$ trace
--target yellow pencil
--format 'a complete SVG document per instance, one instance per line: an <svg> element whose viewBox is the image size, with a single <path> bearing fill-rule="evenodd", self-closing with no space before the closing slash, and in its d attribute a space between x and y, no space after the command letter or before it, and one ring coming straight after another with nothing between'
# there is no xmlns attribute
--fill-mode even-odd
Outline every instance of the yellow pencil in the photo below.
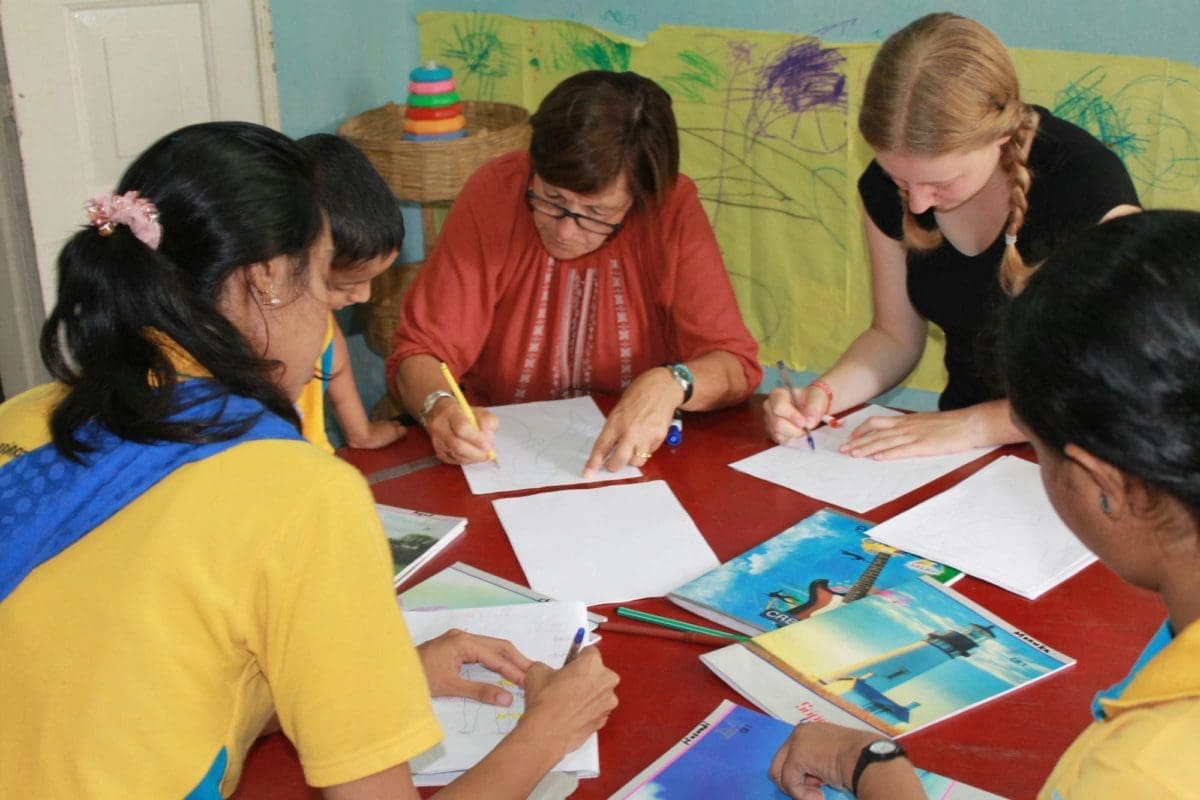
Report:
<svg viewBox="0 0 1200 800"><path fill-rule="evenodd" d="M477 418L462 392L456 380L445 362L440 362L440 369L453 395L460 406L476 429L481 430ZM499 469L499 464L497 456L494 450L488 450L487 456Z"/></svg>

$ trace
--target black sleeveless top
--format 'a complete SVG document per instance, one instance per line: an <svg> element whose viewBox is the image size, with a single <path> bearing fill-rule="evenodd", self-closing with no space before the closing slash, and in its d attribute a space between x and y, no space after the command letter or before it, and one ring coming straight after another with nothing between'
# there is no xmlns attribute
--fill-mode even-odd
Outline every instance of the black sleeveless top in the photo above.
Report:
<svg viewBox="0 0 1200 800"><path fill-rule="evenodd" d="M1004 249L1003 230L996 240L977 256L965 256L946 241L933 251L910 251L907 258L907 288L910 301L919 314L941 327L946 337L945 365L949 381L938 402L942 410L961 408L1004 396L997 372L995 347L999 313L1006 301L997 276ZM1078 230L1091 226L1114 207L1125 204L1140 205L1132 182L1119 157L1085 131L1035 105L1041 119L1030 151L1028 164L1032 178L1025 221L1018 235L1018 249L1027 264L1036 265ZM902 207L898 187L874 160L859 179L858 188L866 212L882 232L899 241L902 237ZM917 217L919 225L928 229L937 228L932 209Z"/></svg>

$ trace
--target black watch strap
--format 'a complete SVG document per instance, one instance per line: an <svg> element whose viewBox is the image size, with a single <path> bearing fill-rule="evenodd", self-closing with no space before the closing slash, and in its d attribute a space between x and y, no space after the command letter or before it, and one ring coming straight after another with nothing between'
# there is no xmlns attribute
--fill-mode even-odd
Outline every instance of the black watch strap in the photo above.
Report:
<svg viewBox="0 0 1200 800"><path fill-rule="evenodd" d="M872 764L908 756L897 742L889 739L881 739L872 742L865 746L861 751L852 775L850 791L857 797L858 791L858 785L861 777L866 768Z"/></svg>

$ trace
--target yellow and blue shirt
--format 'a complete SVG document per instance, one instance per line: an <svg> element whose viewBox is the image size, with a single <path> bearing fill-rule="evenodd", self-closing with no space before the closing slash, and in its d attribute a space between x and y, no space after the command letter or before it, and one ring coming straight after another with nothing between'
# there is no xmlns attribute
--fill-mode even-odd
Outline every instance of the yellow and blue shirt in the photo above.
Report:
<svg viewBox="0 0 1200 800"><path fill-rule="evenodd" d="M1126 679L1098 695L1092 712L1096 719L1064 753L1039 794L1040 800L1113 800L1129 798L1194 798L1200 795L1200 758L1196 758L1196 744L1200 739L1200 620L1174 636L1166 623L1154 636Z"/></svg>
<svg viewBox="0 0 1200 800"><path fill-rule="evenodd" d="M335 319L331 312L328 319L326 332L321 354L314 368L314 377L306 383L296 403L296 407L301 419L301 431L305 438L327 452L332 453L334 449L327 436L325 422L325 396L334 367L334 346L333 342Z"/></svg>
<svg viewBox="0 0 1200 800"><path fill-rule="evenodd" d="M0 604L0 797L216 797L230 794L237 784L246 751L273 713L296 746L308 781L318 787L351 781L412 759L441 738L420 664L394 600L390 554L367 485L354 469L303 441L271 439L246 442L175 470L58 555L35 567ZM49 441L47 419L62 390L47 384L0 405L0 468Z"/></svg>

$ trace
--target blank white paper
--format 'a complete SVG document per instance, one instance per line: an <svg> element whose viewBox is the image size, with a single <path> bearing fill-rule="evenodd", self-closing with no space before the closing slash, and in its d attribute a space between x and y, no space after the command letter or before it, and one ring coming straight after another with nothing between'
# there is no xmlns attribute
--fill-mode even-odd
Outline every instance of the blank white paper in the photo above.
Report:
<svg viewBox="0 0 1200 800"><path fill-rule="evenodd" d="M464 466L463 470L471 492L477 494L515 491L543 487L622 480L642 476L641 470L630 465L611 473L602 467L595 478L584 478L583 471L596 440L605 424L605 418L592 398L584 397L490 407L489 411L499 419L500 426L496 434L495 447L499 469L490 461Z"/></svg>
<svg viewBox="0 0 1200 800"><path fill-rule="evenodd" d="M526 656L554 667L561 666L579 628L587 626L586 609L581 602L550 602L476 608L403 612L413 640L417 644L436 637L450 628L510 640ZM442 743L408 762L415 775L423 775L420 785L442 785L477 763L494 748L516 724L524 710L524 694L522 689L478 664L468 664L462 670L463 677L502 686L514 694L514 703L508 707L493 706L464 698L433 698L433 707L444 734ZM580 748L568 754L553 770L575 772L587 777L595 777L599 771L598 735L592 734Z"/></svg>
<svg viewBox="0 0 1200 800"><path fill-rule="evenodd" d="M990 452L994 447L976 449L954 454L883 461L867 457L857 458L838 452L855 428L870 417L898 416L902 413L880 406L872 405L844 418L842 428L821 427L813 432L815 451L801 438L730 464L731 468L860 514L906 494L945 474Z"/></svg>
<svg viewBox="0 0 1200 800"><path fill-rule="evenodd" d="M580 600L589 606L662 595L718 565L715 554L667 484L662 480L551 492L492 501L531 588L556 598Z"/></svg>
<svg viewBox="0 0 1200 800"><path fill-rule="evenodd" d="M1093 562L1096 558L1059 519L1043 489L1037 465L1013 456L1003 456L952 488L871 529L872 539L938 561L1032 600Z"/></svg>

